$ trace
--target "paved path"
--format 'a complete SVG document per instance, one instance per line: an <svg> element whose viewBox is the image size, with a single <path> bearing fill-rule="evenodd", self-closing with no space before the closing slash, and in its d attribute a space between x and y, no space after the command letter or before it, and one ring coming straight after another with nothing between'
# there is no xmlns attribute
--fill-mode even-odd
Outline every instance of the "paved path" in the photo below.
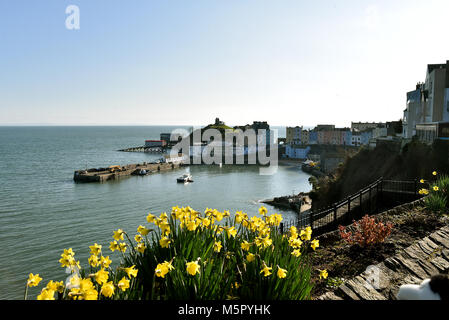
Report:
<svg viewBox="0 0 449 320"><path fill-rule="evenodd" d="M376 265L374 269L380 276L376 277L372 274L365 272L352 279L347 281L333 292L329 292L319 297L318 300L388 300L395 299L399 288L403 284L419 284L425 279L439 273L448 273L449 269L449 226L445 226L430 235L406 248L397 254ZM372 282L373 286L368 285Z"/></svg>

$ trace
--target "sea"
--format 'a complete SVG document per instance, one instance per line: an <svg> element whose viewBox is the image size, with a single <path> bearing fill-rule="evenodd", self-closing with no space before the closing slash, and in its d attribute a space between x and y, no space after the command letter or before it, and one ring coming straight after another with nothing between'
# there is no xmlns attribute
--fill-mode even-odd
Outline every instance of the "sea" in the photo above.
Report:
<svg viewBox="0 0 449 320"><path fill-rule="evenodd" d="M95 243L103 245L103 255L109 255L114 264L120 262L120 254L110 252L109 247L115 229L121 228L133 237L139 225L148 225L145 218L149 212L159 215L163 212L170 213L173 206L189 206L202 212L207 208L229 210L232 214L241 209L250 216L256 215L263 199L310 191L309 175L301 171L299 164L281 164L274 175L260 175L258 166L251 165L197 165L145 176L131 176L103 183L74 183L73 178L75 170L148 162L160 159L160 154L117 151L125 148L143 145L145 139L158 139L161 133L169 133L178 128L189 130L191 127L155 126L0 126L0 300L20 300L24 298L25 286L29 273L38 274L44 279L38 287L29 288L28 299L34 299L49 280L60 281L68 277L58 261L64 249L72 248L82 266L88 267L89 247ZM285 221L296 218L296 213L286 210L281 210L265 205L270 213L282 213ZM194 183L178 184L176 178L187 172L192 174ZM278 137L285 137L285 128L278 127Z"/></svg>

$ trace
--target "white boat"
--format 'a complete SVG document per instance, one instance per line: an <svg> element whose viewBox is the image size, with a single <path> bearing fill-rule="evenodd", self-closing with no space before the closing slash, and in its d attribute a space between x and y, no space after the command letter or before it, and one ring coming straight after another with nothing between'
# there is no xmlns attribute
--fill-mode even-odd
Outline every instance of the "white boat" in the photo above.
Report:
<svg viewBox="0 0 449 320"><path fill-rule="evenodd" d="M181 176L182 177L177 178L177 182L193 182L192 175L190 174L185 174Z"/></svg>

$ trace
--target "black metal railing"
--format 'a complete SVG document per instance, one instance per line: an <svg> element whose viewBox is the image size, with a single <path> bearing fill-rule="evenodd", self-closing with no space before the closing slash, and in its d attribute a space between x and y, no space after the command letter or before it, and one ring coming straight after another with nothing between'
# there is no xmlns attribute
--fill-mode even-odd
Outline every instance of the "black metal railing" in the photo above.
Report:
<svg viewBox="0 0 449 320"><path fill-rule="evenodd" d="M281 233L287 232L292 226L299 228L311 227L315 234L322 234L337 229L339 225L349 225L353 220L360 219L363 215L378 213L390 207L415 200L423 196L419 193L419 189L428 187L428 185L423 185L417 180L399 181L380 178L368 186L340 201L328 207L315 211L310 210L300 213L297 219L292 220L281 223L280 228Z"/></svg>

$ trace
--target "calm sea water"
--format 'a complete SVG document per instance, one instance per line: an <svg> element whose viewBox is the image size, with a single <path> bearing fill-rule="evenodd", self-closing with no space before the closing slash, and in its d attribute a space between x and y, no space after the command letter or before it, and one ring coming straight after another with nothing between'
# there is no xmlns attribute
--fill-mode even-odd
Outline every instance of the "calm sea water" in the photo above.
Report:
<svg viewBox="0 0 449 320"><path fill-rule="evenodd" d="M190 206L202 212L206 207L232 211L243 210L250 215L256 214L260 204L258 200L310 190L308 175L294 165L280 166L276 174L269 176L259 175L258 166L193 166L143 177L133 176L106 183L78 184L73 182L73 170L117 164L121 165L155 160L161 156L153 154L117 152L122 148L142 145L145 139L158 138L160 132L169 132L176 127L152 127L0 127L0 299L23 299L24 285L29 273L39 273L43 280L39 288L30 288L29 297L34 299L42 287L50 280L65 280L66 276L58 261L63 249L71 247L83 266L87 266L90 244L101 243L105 255L109 255L113 261L119 261L119 255L109 251L109 246L114 230L121 228L133 236L140 224L146 224L146 215L150 212L157 214L165 211L170 212L172 206ZM176 178L189 169L196 182L189 184L176 184ZM295 213L275 209L268 206L269 211L282 213L285 219L293 219ZM280 131L280 137L286 134Z"/></svg>

